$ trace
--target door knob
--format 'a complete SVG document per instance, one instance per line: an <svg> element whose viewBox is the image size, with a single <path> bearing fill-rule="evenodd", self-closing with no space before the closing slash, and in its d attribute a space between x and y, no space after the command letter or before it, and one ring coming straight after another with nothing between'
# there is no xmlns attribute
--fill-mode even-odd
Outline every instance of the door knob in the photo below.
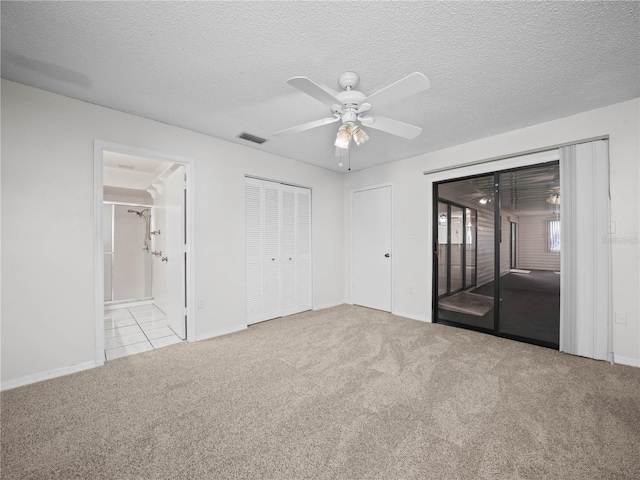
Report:
<svg viewBox="0 0 640 480"><path fill-rule="evenodd" d="M386 258L389 258L390 256L389 252L388 254L387 252L385 255Z"/></svg>

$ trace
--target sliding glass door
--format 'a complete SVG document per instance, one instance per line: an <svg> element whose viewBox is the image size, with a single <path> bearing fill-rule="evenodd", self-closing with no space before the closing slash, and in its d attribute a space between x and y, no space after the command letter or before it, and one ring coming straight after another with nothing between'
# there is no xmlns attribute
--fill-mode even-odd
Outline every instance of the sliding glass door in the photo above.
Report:
<svg viewBox="0 0 640 480"><path fill-rule="evenodd" d="M437 306L438 321L470 326L485 331L492 331L494 322L493 309L493 295L487 296L472 293L476 288L493 280L494 251L493 246L493 208L492 176L483 176L445 184L439 184L435 193L438 207L437 226L434 225L434 236L437 240L437 291L438 295ZM473 204L466 200L469 195L477 199Z"/></svg>
<svg viewBox="0 0 640 480"><path fill-rule="evenodd" d="M500 207L509 235L505 235L501 247L505 266L501 268L499 287L499 316L496 330L501 334L528 339L536 343L557 348L559 343L560 297L559 164L537 166L497 174L500 187ZM518 239L517 228L521 232Z"/></svg>
<svg viewBox="0 0 640 480"><path fill-rule="evenodd" d="M557 348L559 341L560 256L559 223L559 169L556 161L546 164L442 182L434 186L434 278L434 317L437 322L481 331L501 336Z"/></svg>

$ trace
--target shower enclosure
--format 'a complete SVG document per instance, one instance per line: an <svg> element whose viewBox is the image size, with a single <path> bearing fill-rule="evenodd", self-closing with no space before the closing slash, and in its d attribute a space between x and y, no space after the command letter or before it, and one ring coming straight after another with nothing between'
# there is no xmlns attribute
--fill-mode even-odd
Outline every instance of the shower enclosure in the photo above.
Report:
<svg viewBox="0 0 640 480"><path fill-rule="evenodd" d="M104 202L103 207L103 217L105 290L104 295L105 303L112 303L150 299L152 295L152 260L150 236L151 220L151 210L149 206Z"/></svg>

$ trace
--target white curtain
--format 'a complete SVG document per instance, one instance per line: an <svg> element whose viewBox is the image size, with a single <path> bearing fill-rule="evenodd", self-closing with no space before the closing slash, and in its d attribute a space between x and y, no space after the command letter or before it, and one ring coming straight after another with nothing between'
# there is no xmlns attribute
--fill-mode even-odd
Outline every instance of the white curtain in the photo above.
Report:
<svg viewBox="0 0 640 480"><path fill-rule="evenodd" d="M560 350L567 353L603 360L607 359L609 352L609 331L610 315L608 223L609 219L609 171L608 140L589 142L560 148L561 242L561 295Z"/></svg>

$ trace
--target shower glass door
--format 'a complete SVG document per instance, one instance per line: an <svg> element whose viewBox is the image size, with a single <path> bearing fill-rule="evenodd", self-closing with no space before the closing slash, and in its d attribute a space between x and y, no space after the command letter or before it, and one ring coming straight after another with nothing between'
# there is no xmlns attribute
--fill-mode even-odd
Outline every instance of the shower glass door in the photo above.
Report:
<svg viewBox="0 0 640 480"><path fill-rule="evenodd" d="M104 257L105 261L105 302L114 302L140 300L152 298L151 281L152 277L151 273L152 263L151 254L146 241L147 227L145 216L137 214L147 208L142 206L115 204L103 204Z"/></svg>
<svg viewBox="0 0 640 480"><path fill-rule="evenodd" d="M113 209L114 205L110 204L103 204L102 219L103 228L102 229L103 233L104 273L104 301L109 302L113 300L113 290L112 286L113 266Z"/></svg>

